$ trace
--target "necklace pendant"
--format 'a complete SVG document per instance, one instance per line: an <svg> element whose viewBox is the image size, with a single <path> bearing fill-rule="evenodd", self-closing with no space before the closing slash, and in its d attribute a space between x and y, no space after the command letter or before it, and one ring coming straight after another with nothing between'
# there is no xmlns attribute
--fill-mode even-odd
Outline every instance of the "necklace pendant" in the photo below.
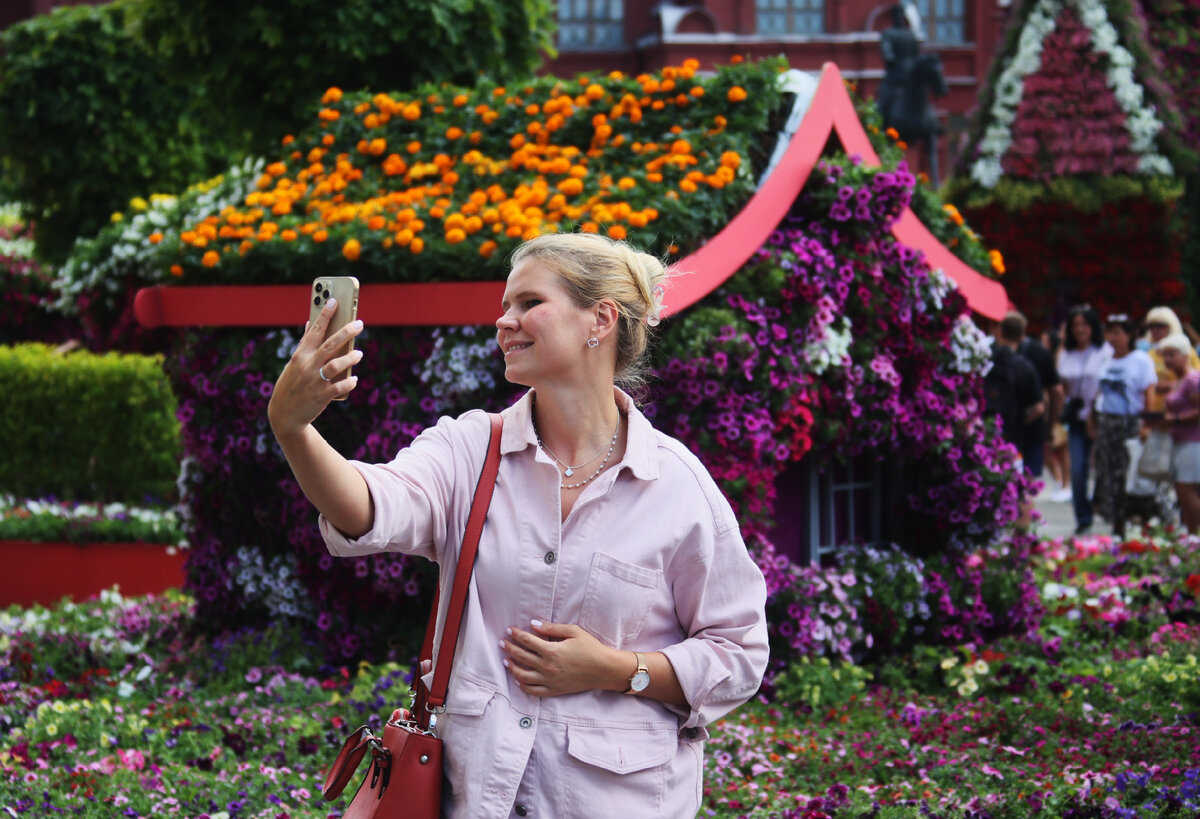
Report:
<svg viewBox="0 0 1200 819"><path fill-rule="evenodd" d="M565 477L570 477L574 474L574 470L571 467L567 467L564 472Z"/></svg>

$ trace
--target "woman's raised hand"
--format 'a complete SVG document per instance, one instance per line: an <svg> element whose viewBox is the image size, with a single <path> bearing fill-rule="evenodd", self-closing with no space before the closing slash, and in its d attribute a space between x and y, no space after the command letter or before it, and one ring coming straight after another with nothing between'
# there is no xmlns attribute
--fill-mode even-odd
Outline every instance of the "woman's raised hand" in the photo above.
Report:
<svg viewBox="0 0 1200 819"><path fill-rule="evenodd" d="M326 328L336 312L336 300L330 298L315 321L310 322L295 351L276 383L268 407L268 418L276 437L281 438L298 433L314 421L332 400L348 394L357 384L357 376L336 380L337 376L361 360L363 353L357 349L343 355L336 354L352 339L361 333L364 324L359 320L351 322L325 339Z"/></svg>

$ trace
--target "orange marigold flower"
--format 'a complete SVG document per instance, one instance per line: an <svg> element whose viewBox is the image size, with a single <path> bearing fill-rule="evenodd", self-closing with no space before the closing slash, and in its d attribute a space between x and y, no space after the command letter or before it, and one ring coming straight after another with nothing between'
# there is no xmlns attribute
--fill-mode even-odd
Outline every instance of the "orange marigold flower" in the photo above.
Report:
<svg viewBox="0 0 1200 819"><path fill-rule="evenodd" d="M382 155L386 151L387 143L385 139L381 138L371 139L368 148L370 154L376 156Z"/></svg>
<svg viewBox="0 0 1200 819"><path fill-rule="evenodd" d="M453 98L452 103L454 106L459 107L464 106L468 101L467 95L463 94L458 94Z"/></svg>
<svg viewBox="0 0 1200 819"><path fill-rule="evenodd" d="M163 238L163 234L160 232L154 232L147 238L150 243L155 245L161 242Z"/></svg>
<svg viewBox="0 0 1200 819"><path fill-rule="evenodd" d="M320 229L313 232L311 237L314 242L321 243L325 242L328 237L327 231L323 229Z"/></svg>
<svg viewBox="0 0 1200 819"><path fill-rule="evenodd" d="M584 233L599 233L599 225L593 221L585 221L580 227L580 231Z"/></svg>
<svg viewBox="0 0 1200 819"><path fill-rule="evenodd" d="M382 230L386 225L386 220L384 216L380 215L374 215L367 220L367 225L370 230Z"/></svg>
<svg viewBox="0 0 1200 819"><path fill-rule="evenodd" d="M590 100L598 100L604 97L605 91L603 87L597 84L592 84L587 86L585 92L585 96Z"/></svg>
<svg viewBox="0 0 1200 819"><path fill-rule="evenodd" d="M674 141L670 147L670 153L677 155L685 155L690 153L691 149L690 143L686 140L680 139Z"/></svg>
<svg viewBox="0 0 1200 819"><path fill-rule="evenodd" d="M203 256L201 260L202 265L209 268L214 267L219 263L219 254L214 250L208 250Z"/></svg>
<svg viewBox="0 0 1200 819"><path fill-rule="evenodd" d="M583 189L583 184L581 180L575 177L568 177L558 183L557 188L564 194L568 196L574 196L580 194Z"/></svg>
<svg viewBox="0 0 1200 819"><path fill-rule="evenodd" d="M740 102L745 100L748 96L746 90L740 86L734 85L727 93L727 99L731 102Z"/></svg>
<svg viewBox="0 0 1200 819"><path fill-rule="evenodd" d="M479 249L479 254L485 258L490 258L498 247L498 243L493 240L489 239L482 243Z"/></svg>
<svg viewBox="0 0 1200 819"><path fill-rule="evenodd" d="M405 120L412 121L418 119L421 113L420 106L416 103L410 103L401 109L401 114Z"/></svg>
<svg viewBox="0 0 1200 819"><path fill-rule="evenodd" d="M724 151L720 158L720 165L727 168L735 169L740 167L741 161L740 155L736 152L732 151Z"/></svg>
<svg viewBox="0 0 1200 819"><path fill-rule="evenodd" d="M406 147L407 152L411 154L415 154L421 150L421 142L413 140L415 141L410 141Z"/></svg>
<svg viewBox="0 0 1200 819"><path fill-rule="evenodd" d="M988 251L991 264L996 273L1002 275L1006 272L1004 261L1001 252L997 250Z"/></svg>
<svg viewBox="0 0 1200 819"><path fill-rule="evenodd" d="M455 228L446 231L445 235L445 239L447 243L452 245L460 243L466 239L466 235L465 231L459 228Z"/></svg>
<svg viewBox="0 0 1200 819"><path fill-rule="evenodd" d="M679 184L679 188L688 193L692 193L697 190L697 186L695 182L690 179L684 178Z"/></svg>
<svg viewBox="0 0 1200 819"><path fill-rule="evenodd" d="M280 234L281 239L286 242L293 242L298 236L297 231L290 229L285 229Z"/></svg>
<svg viewBox="0 0 1200 819"><path fill-rule="evenodd" d="M898 140L899 136L898 131L894 128L890 127L886 129L885 134L889 137L894 140Z"/></svg>
<svg viewBox="0 0 1200 819"><path fill-rule="evenodd" d="M462 129L456 126L452 126L445 131L445 135L447 139L454 140L460 139L463 135Z"/></svg>
<svg viewBox="0 0 1200 819"><path fill-rule="evenodd" d="M184 271L182 267L178 264L172 264L169 269L171 274L175 276L182 276Z"/></svg>
<svg viewBox="0 0 1200 819"><path fill-rule="evenodd" d="M328 146L332 145L335 141L334 135L330 134L324 134L322 137L322 144Z"/></svg>
<svg viewBox="0 0 1200 819"><path fill-rule="evenodd" d="M318 116L321 120L332 122L340 118L340 112L334 109L324 108L319 112Z"/></svg>
<svg viewBox="0 0 1200 819"><path fill-rule="evenodd" d="M628 190L636 186L636 181L630 177L622 177L618 182L618 188L623 191Z"/></svg>
<svg viewBox="0 0 1200 819"><path fill-rule="evenodd" d="M342 99L343 93L341 89L337 87L331 87L324 92L321 102L326 105L336 103Z"/></svg>
<svg viewBox="0 0 1200 819"><path fill-rule="evenodd" d="M704 96L706 90L701 86L697 85L692 88L689 93L693 97L699 98Z"/></svg>
<svg viewBox="0 0 1200 819"><path fill-rule="evenodd" d="M351 261L356 261L360 258L361 252L361 247L360 242L356 239L350 238L344 245L342 249L342 253L345 258Z"/></svg>
<svg viewBox="0 0 1200 819"><path fill-rule="evenodd" d="M619 240L626 238L627 232L624 226L615 224L609 226L607 229L607 233L612 239Z"/></svg>
<svg viewBox="0 0 1200 819"><path fill-rule="evenodd" d="M268 165L266 169L266 173L273 176L281 176L286 173L287 169L285 164L282 162L275 162Z"/></svg>
<svg viewBox="0 0 1200 819"><path fill-rule="evenodd" d="M420 237L415 237L408 245L411 252L415 254L419 254L423 251L425 244L424 240Z"/></svg>
<svg viewBox="0 0 1200 819"><path fill-rule="evenodd" d="M730 60L730 64L736 65L741 63L744 61L744 57L741 55L733 55Z"/></svg>

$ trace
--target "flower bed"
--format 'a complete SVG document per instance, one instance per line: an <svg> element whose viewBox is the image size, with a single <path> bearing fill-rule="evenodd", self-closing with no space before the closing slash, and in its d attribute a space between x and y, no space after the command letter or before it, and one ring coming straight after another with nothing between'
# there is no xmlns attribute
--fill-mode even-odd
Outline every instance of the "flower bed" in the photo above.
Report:
<svg viewBox="0 0 1200 819"><path fill-rule="evenodd" d="M1027 550L1046 611L1021 637L989 638L982 632L960 639L938 626L913 637L901 653L873 661L856 643L852 661L807 657L778 670L758 698L717 724L708 748L704 814L713 817L989 817L1192 817L1200 808L1200 698L1195 687L1200 629L1193 621L1200 589L1200 540L1159 532L1117 544L1103 537L1004 546L999 552ZM326 666L300 632L281 623L206 636L196 631L194 601L177 593L137 600L107 593L94 602L0 614L0 799L16 815L253 817L339 816L350 796L328 806L319 802L320 781L345 732L405 701L406 672L395 665ZM998 552L970 554L981 581L938 585L932 572L903 557L865 553L860 562L808 575L826 613L846 590L868 587L879 601L910 599L925 586L935 606L912 611L916 624L937 623L942 610L978 611L978 593L1012 572ZM1121 602L1130 617L1109 617L1114 604L1089 602L1103 577L1128 590Z"/></svg>

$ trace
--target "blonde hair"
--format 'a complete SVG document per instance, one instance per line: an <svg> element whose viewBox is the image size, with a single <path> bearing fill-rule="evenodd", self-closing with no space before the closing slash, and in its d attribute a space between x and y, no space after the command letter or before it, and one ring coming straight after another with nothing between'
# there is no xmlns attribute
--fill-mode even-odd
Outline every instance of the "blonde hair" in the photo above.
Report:
<svg viewBox="0 0 1200 819"><path fill-rule="evenodd" d="M512 269L526 259L536 259L544 263L560 276L563 284L572 301L581 308L589 308L606 299L612 299L619 311L615 380L623 386L638 387L645 382L645 359L652 331L646 320L657 317L661 304L656 298L656 288L661 288L668 271L660 260L625 243L596 234L574 233L552 233L541 235L518 246L511 258Z"/></svg>
<svg viewBox="0 0 1200 819"><path fill-rule="evenodd" d="M1164 306L1159 306L1151 309L1148 313L1145 320L1145 324L1158 323L1166 324L1169 328L1168 333L1169 336L1177 335L1183 333L1182 325L1176 314L1171 308Z"/></svg>
<svg viewBox="0 0 1200 819"><path fill-rule="evenodd" d="M1166 336L1155 345L1154 349L1160 351L1168 349L1175 350L1189 360L1193 349L1190 340L1184 333L1178 332Z"/></svg>

